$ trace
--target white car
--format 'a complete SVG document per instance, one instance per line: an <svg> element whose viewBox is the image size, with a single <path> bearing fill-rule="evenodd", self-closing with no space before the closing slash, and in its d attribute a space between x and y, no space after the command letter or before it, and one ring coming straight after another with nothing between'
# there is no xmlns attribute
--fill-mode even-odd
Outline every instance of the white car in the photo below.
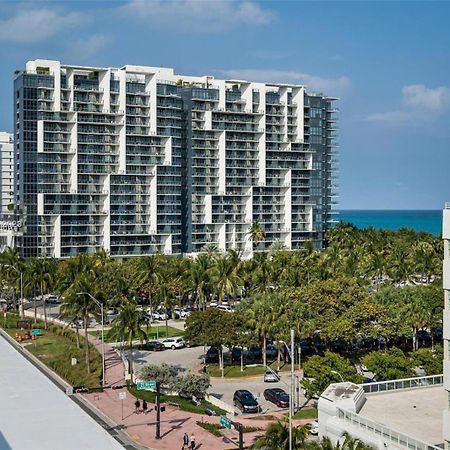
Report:
<svg viewBox="0 0 450 450"><path fill-rule="evenodd" d="M220 304L222 305L218 305L217 308L218 309L228 312L233 312L232 306L228 305Z"/></svg>
<svg viewBox="0 0 450 450"><path fill-rule="evenodd" d="M175 349L184 348L186 345L182 337L175 337L173 338L167 338L161 341L165 348L175 350Z"/></svg>
<svg viewBox="0 0 450 450"><path fill-rule="evenodd" d="M317 435L319 431L319 427L318 420L316 420L310 423L310 434L315 435Z"/></svg>
<svg viewBox="0 0 450 450"><path fill-rule="evenodd" d="M61 303L60 297L56 295L50 295L46 298L45 302L49 304L57 304Z"/></svg>

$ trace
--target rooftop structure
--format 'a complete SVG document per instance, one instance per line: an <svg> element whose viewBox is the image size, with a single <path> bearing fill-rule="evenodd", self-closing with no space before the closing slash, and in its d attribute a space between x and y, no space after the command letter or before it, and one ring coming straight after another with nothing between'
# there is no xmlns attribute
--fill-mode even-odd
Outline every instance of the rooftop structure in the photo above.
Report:
<svg viewBox="0 0 450 450"><path fill-rule="evenodd" d="M447 402L443 385L443 375L431 376L358 385L351 383L331 384L319 399L319 436L329 436L335 443L342 439L342 435L346 432L377 449L398 449L437 450L442 447L444 441L442 432L443 426L442 411Z"/></svg>
<svg viewBox="0 0 450 450"><path fill-rule="evenodd" d="M16 201L27 209L27 230L19 245L24 256L52 256L63 259L79 252L92 253L103 247L115 258L157 253L186 254L200 252L206 244L214 244L222 251L234 248L250 256L255 249L264 250L276 242L290 249L302 248L305 241L312 241L317 248L322 246L326 228L332 220L336 155L336 111L331 97L308 93L304 86L236 80L218 80L211 76L195 77L174 74L173 69L130 65L119 68L86 67L65 65L58 61L31 60L15 79L16 155L19 169ZM247 232L253 222L259 222L267 237L259 244L252 241Z"/></svg>
<svg viewBox="0 0 450 450"><path fill-rule="evenodd" d="M0 336L0 363L1 371L0 396L1 400L0 417L0 450L20 450L24 449L41 450L55 449L74 450L86 449L105 450L118 450L124 448L64 393L59 389L9 344Z"/></svg>

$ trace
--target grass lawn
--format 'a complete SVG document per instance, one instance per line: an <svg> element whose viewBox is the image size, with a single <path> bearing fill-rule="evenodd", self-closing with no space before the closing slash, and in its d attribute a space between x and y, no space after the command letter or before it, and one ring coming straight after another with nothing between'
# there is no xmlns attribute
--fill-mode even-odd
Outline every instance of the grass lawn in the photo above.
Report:
<svg viewBox="0 0 450 450"><path fill-rule="evenodd" d="M100 354L91 344L90 351L91 374L87 374L85 360L84 339L80 336L81 349L78 349L76 345L76 337L73 331L51 324L46 331L42 322L39 322L33 327L42 329L43 336L38 337L36 341L28 340L22 342L26 349L73 386L81 386L91 388L99 387L101 383L101 375L102 359ZM18 333L23 335L24 331L16 328L16 323L19 317L8 313L5 331L13 337ZM77 359L77 364L72 367L71 362L72 357ZM4 327L4 321L0 319L0 326Z"/></svg>
<svg viewBox="0 0 450 450"><path fill-rule="evenodd" d="M303 408L296 412L294 416L292 417L295 419L315 419L318 417L318 413L317 408Z"/></svg>
<svg viewBox="0 0 450 450"><path fill-rule="evenodd" d="M158 338L175 337L183 337L185 331L172 327L168 326L168 334L166 337L166 330L165 325L162 324L157 327L153 325L151 328L143 327L142 326L142 330L147 334L147 340L154 340ZM105 342L109 343L112 342L116 342L116 338L108 336L108 330L105 329ZM88 331L93 336L97 336L101 337L101 330L97 331Z"/></svg>
<svg viewBox="0 0 450 450"><path fill-rule="evenodd" d="M244 370L242 373L240 364L236 365L230 365L224 367L224 377L229 378L235 378L251 376L260 375L264 374L266 370L264 366L260 365L254 366L244 366ZM208 372L211 377L221 377L222 375L221 371L218 365L208 365ZM280 367L280 372L283 371L290 370L290 364L286 364ZM269 367L276 371L277 365L276 361L269 363Z"/></svg>
<svg viewBox="0 0 450 450"><path fill-rule="evenodd" d="M215 406L209 402L205 400L202 401L201 405L197 406L192 403L190 399L181 398L177 396L173 396L161 395L160 399L161 403L175 403L179 405L181 410L194 413L201 414L206 414L205 408L209 408L215 410L218 415L225 415L227 412ZM128 389L131 395L138 398L143 399L151 403L155 403L156 397L156 393L151 391L137 390L136 387L129 387Z"/></svg>

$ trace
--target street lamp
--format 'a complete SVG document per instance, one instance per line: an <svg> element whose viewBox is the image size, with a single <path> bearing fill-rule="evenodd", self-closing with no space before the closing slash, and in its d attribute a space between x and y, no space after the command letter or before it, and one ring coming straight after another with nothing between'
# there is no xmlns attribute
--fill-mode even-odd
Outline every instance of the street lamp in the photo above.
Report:
<svg viewBox="0 0 450 450"><path fill-rule="evenodd" d="M82 295L86 295L90 297L96 304L98 306L101 308L101 315L102 337L102 387L104 387L106 382L105 377L105 357L104 336L104 308L103 303L99 301L89 293L87 292L80 292L75 295L81 296Z"/></svg>
<svg viewBox="0 0 450 450"><path fill-rule="evenodd" d="M291 372L290 389L290 393L289 398L290 396L289 409L289 450L293 450L293 435L292 431L293 426L292 419L294 407L294 355L295 357L294 348L295 332L293 328L290 331L291 340L290 344L291 348L289 349L288 345L283 341L278 341L283 343L286 347L291 359Z"/></svg>
<svg viewBox="0 0 450 450"><path fill-rule="evenodd" d="M20 276L20 291L21 313L21 317L24 318L25 316L24 312L23 293L23 272L15 267L16 266L8 265L4 265L4 267L12 269Z"/></svg>
<svg viewBox="0 0 450 450"><path fill-rule="evenodd" d="M331 369L331 373L336 374L340 377L342 382L345 382L344 378L342 376L338 371L332 370Z"/></svg>

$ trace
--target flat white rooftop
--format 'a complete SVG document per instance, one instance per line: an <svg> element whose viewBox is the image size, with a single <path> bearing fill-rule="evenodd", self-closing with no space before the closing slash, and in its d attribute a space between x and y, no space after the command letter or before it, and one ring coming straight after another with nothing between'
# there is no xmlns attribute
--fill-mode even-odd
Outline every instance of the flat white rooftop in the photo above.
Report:
<svg viewBox="0 0 450 450"><path fill-rule="evenodd" d="M359 412L359 415L369 418L394 430L398 431L425 442L436 446L443 443L443 411L446 406L447 396L443 386L434 386L407 390L399 390L374 394L366 394L367 401Z"/></svg>
<svg viewBox="0 0 450 450"><path fill-rule="evenodd" d="M0 336L0 450L115 450L124 449L121 445L28 361Z"/></svg>

